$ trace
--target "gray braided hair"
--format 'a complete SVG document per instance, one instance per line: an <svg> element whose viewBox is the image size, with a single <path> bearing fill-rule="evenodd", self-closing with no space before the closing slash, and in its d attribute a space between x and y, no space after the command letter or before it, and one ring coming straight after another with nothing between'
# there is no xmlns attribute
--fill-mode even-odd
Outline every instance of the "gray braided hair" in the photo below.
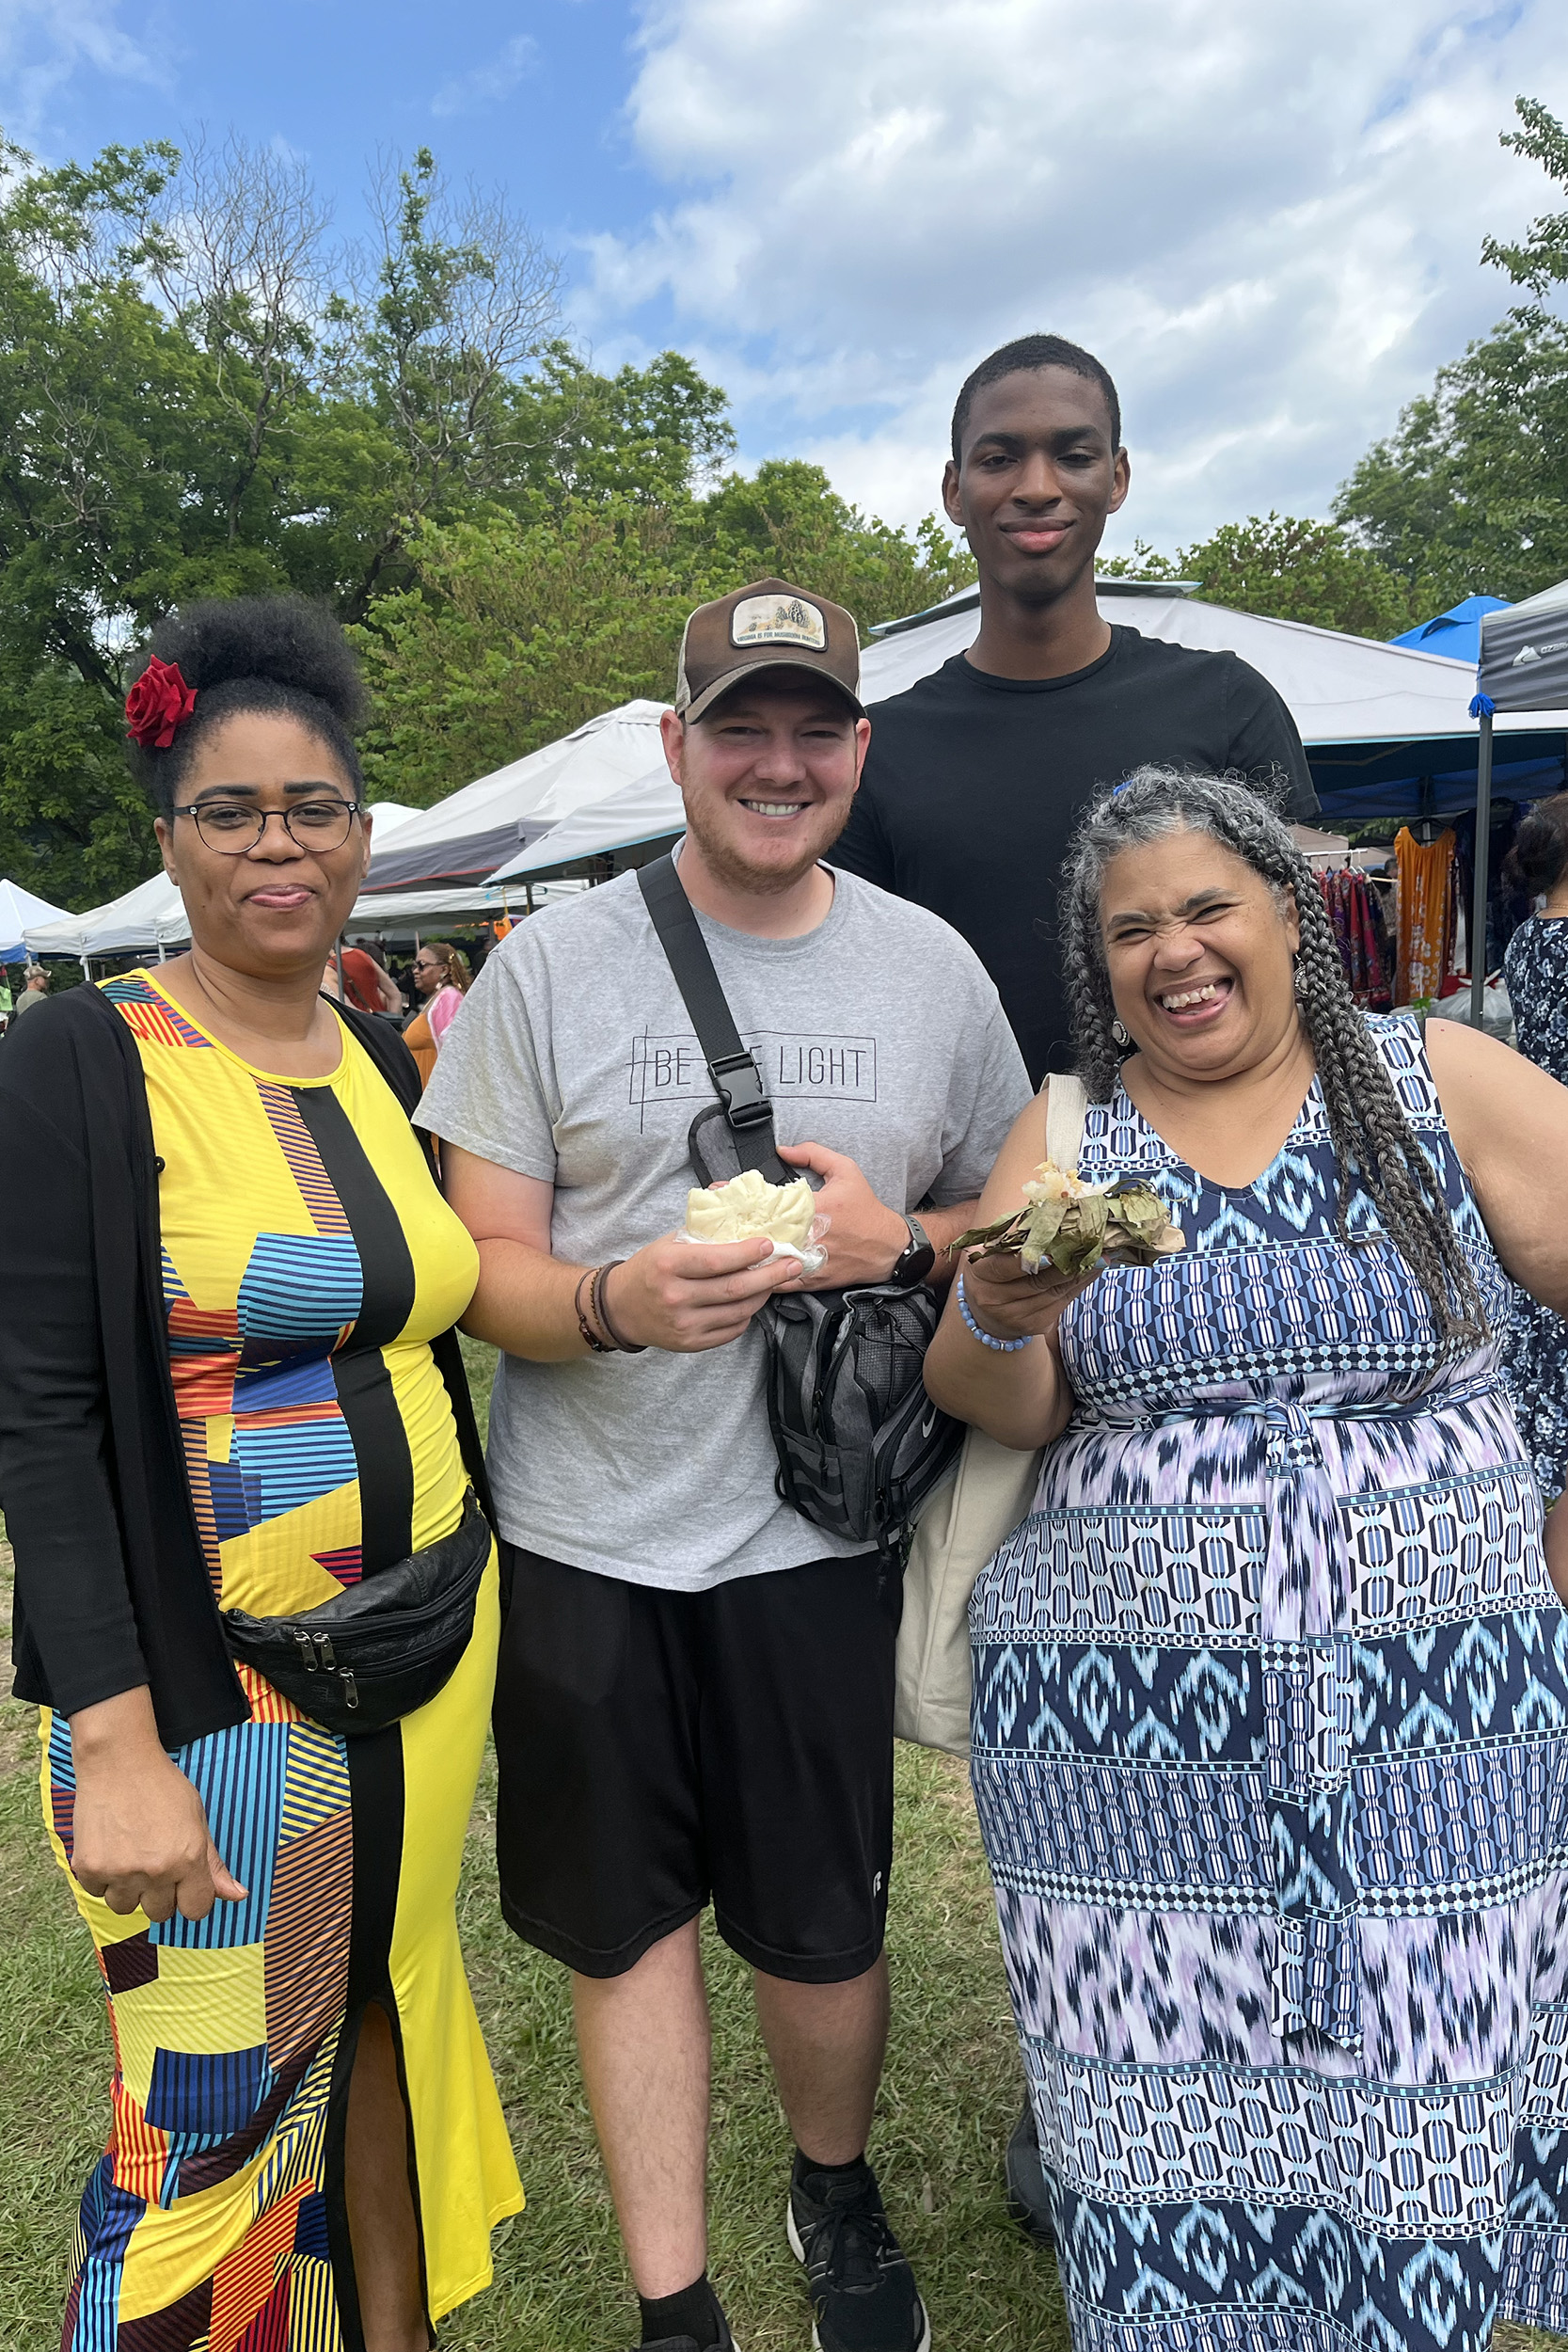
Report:
<svg viewBox="0 0 1568 2352"><path fill-rule="evenodd" d="M1112 1033L1115 1011L1100 919L1105 869L1119 851L1185 831L1206 834L1240 858L1266 883L1282 909L1293 898L1300 931L1297 987L1300 1014L1314 1052L1339 1176L1338 1229L1348 1239L1347 1208L1357 1181L1372 1198L1387 1236L1402 1252L1426 1293L1451 1354L1473 1345L1487 1333L1479 1290L1431 1164L1415 1136L1351 993L1323 897L1288 829L1257 788L1241 781L1146 765L1085 813L1074 834L1064 869L1062 921L1064 976L1073 1016L1078 1068L1092 1100L1107 1101L1115 1090L1122 1057Z"/></svg>

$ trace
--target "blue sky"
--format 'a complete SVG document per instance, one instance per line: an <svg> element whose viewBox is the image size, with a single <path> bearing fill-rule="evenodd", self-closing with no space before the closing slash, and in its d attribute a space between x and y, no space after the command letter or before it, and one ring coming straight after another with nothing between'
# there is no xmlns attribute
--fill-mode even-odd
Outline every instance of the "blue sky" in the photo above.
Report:
<svg viewBox="0 0 1568 2352"><path fill-rule="evenodd" d="M809 453L860 503L906 522L933 505L951 397L967 367L1006 336L1047 326L1096 347L1121 384L1135 483L1117 540L1173 545L1246 512L1325 513L1336 485L1445 359L1507 308L1507 285L1478 265L1480 240L1555 205L1544 177L1497 147L1521 89L1568 115L1568 64L1553 5L1344 0L1129 0L1095 11L1073 0L545 0L509 7L493 0L273 0L265 8L196 0L0 0L0 124L49 160L204 125L299 151L352 231L371 155L430 143L452 175L501 185L566 262L569 326L605 365L676 343L731 391L745 458Z"/></svg>
<svg viewBox="0 0 1568 2352"><path fill-rule="evenodd" d="M31 7L26 0L2 0L0 42L0 117L10 135L52 156L83 155L114 139L179 138L194 125L237 129L253 140L279 139L307 155L347 225L358 205L367 155L430 143L456 172L505 186L538 227L558 241L604 230L632 231L657 200L657 184L638 161L622 116L635 71L636 13L612 0L546 0L523 8L478 0L268 0L265 8L235 7L223 0L157 0L155 5Z"/></svg>

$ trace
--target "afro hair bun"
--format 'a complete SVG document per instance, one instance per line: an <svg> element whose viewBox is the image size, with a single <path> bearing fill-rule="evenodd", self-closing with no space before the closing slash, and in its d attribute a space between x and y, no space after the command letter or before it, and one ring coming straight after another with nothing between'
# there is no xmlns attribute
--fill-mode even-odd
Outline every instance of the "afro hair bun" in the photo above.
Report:
<svg viewBox="0 0 1568 2352"><path fill-rule="evenodd" d="M232 681L264 681L324 703L347 731L356 728L365 715L367 699L356 658L341 624L324 608L295 594L202 599L172 612L153 631L147 652L179 667L187 684L200 692Z"/></svg>

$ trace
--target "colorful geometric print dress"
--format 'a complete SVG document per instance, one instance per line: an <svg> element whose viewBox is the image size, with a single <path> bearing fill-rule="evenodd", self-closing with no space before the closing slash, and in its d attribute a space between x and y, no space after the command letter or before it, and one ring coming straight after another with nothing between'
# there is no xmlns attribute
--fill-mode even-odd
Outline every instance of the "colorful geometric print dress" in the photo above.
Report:
<svg viewBox="0 0 1568 2352"><path fill-rule="evenodd" d="M1086 1120L1085 1174L1136 1174L1158 1189L1189 1247L1150 1269L1108 1271L1067 1311L1061 1340L1078 1409L1045 1461L1034 1512L980 1577L974 1598L974 1778L1078 2352L1482 2352L1498 2313L1568 2332L1568 1636L1540 1550L1538 1493L1489 1344L1442 1364L1429 1303L1359 1198L1348 1248L1337 1236L1335 1159L1316 1083L1280 1155L1252 1187L1221 1188L1179 1161L1120 1090ZM1509 1292L1449 1143L1416 1025L1395 1019L1368 1024L1443 1184L1493 1318L1506 1317Z"/></svg>
<svg viewBox="0 0 1568 2352"><path fill-rule="evenodd" d="M435 1700L388 1731L345 1741L318 1727L245 1666L250 1722L177 1750L174 1759L201 1795L216 1849L249 1894L198 1922L117 1915L72 1884L105 1980L115 2053L110 2144L83 2198L63 2342L67 2352L356 2352L361 2342L344 2208L341 2138L355 2037L368 2001L389 2014L404 2074L429 2312L434 2319L489 2282L489 2229L523 2201L464 1969L453 1915L459 1864L490 1708L499 1614L492 1563L466 1658ZM466 1489L450 1403L428 1344L467 1304L478 1270L472 1242L433 1186L403 1109L351 1035L338 1073L318 1083L274 1079L246 1066L138 974L105 985L138 1041L157 1144L168 1345L196 1511L216 1597L260 1615L307 1608L451 1531ZM43 1796L58 1859L69 1867L74 1788L69 1727L44 1712Z"/></svg>
<svg viewBox="0 0 1568 2352"><path fill-rule="evenodd" d="M1546 1501L1550 1503L1568 1485L1568 1321L1516 1288L1505 1344L1506 1370L1518 1418ZM1514 1016L1518 1051L1560 1083L1568 1084L1568 918L1534 915L1519 927L1505 951L1504 971Z"/></svg>

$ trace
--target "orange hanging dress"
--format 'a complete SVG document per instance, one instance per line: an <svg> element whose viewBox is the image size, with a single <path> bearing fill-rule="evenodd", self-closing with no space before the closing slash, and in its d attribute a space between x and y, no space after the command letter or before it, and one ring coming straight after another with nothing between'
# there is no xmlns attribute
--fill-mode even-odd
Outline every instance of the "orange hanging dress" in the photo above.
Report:
<svg viewBox="0 0 1568 2352"><path fill-rule="evenodd" d="M1418 844L1407 827L1400 829L1395 844L1399 889L1398 928L1398 969L1395 1001L1399 1006L1437 996L1450 967L1457 928L1457 896L1454 833L1445 829L1430 846Z"/></svg>

